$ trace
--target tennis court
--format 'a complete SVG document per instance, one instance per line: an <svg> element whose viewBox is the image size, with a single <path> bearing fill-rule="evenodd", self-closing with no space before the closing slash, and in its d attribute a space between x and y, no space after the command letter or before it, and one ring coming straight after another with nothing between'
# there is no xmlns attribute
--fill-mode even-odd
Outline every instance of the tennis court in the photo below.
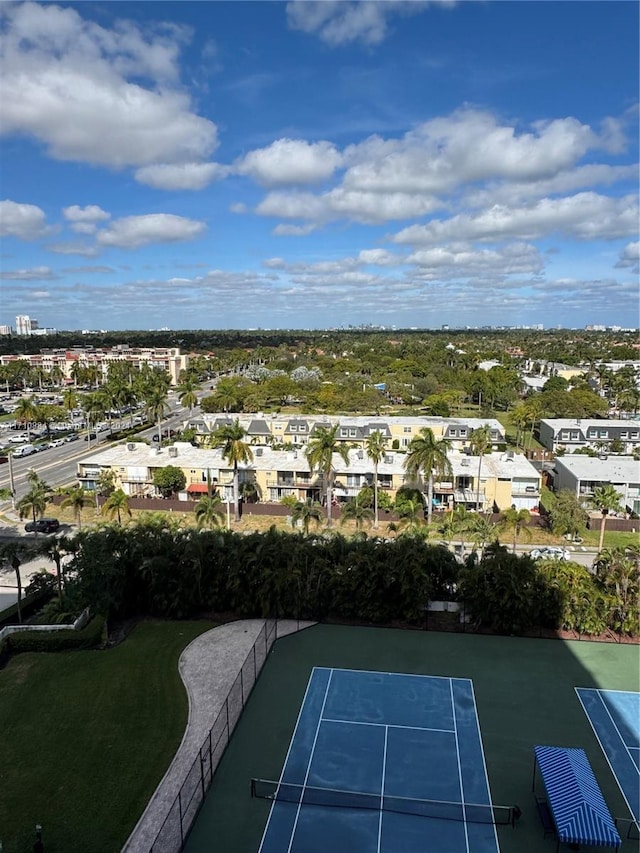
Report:
<svg viewBox="0 0 640 853"><path fill-rule="evenodd" d="M445 853L495 853L499 850L495 822L510 823L511 809L492 806L472 682L468 679L316 667L312 671L279 781L272 783L254 779L254 794L274 799L260 848L261 853L311 853L333 849L361 853L415 853L430 849Z"/></svg>
<svg viewBox="0 0 640 853"><path fill-rule="evenodd" d="M575 688L580 701L609 764L636 824L640 823L640 693L635 692L586 688Z"/></svg>

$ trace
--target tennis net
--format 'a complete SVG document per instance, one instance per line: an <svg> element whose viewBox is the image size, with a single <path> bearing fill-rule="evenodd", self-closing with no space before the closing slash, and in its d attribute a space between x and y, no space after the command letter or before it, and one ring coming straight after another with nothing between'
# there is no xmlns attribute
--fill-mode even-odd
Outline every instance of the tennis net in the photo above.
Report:
<svg viewBox="0 0 640 853"><path fill-rule="evenodd" d="M520 811L517 806L507 806L431 800L392 796L385 794L325 788L254 778L251 782L251 796L259 798L298 804L358 809L369 809L407 814L438 819L513 826Z"/></svg>

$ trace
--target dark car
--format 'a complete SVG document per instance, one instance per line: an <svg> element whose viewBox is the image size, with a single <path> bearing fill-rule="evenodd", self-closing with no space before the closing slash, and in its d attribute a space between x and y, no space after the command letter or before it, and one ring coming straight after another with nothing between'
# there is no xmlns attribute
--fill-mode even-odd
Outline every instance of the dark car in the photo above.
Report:
<svg viewBox="0 0 640 853"><path fill-rule="evenodd" d="M34 523L33 521L29 522L25 525L25 532L51 533L56 532L60 526L58 519L52 518L41 518Z"/></svg>

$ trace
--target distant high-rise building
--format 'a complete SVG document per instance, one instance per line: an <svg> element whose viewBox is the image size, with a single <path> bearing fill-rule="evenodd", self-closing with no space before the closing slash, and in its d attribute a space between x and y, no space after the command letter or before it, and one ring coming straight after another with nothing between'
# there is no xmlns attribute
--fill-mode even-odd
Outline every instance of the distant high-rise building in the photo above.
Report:
<svg viewBox="0 0 640 853"><path fill-rule="evenodd" d="M38 321L29 317L28 315L18 315L16 318L16 335L29 336L38 328Z"/></svg>
<svg viewBox="0 0 640 853"><path fill-rule="evenodd" d="M7 325L0 325L0 336L8 336L12 334L12 330L11 326Z"/></svg>

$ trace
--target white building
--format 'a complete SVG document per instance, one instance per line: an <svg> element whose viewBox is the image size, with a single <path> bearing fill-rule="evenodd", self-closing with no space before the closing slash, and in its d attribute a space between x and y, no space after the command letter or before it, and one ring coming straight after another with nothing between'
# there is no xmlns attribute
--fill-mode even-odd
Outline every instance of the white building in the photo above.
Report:
<svg viewBox="0 0 640 853"><path fill-rule="evenodd" d="M555 490L567 489L573 492L586 506L593 495L595 488L610 484L622 495L621 505L628 511L640 514L640 463L632 457L628 456L601 458L578 454L556 458L554 485Z"/></svg>
<svg viewBox="0 0 640 853"><path fill-rule="evenodd" d="M20 336L30 336L38 327L38 321L29 317L28 315L18 315L16 318L16 334Z"/></svg>
<svg viewBox="0 0 640 853"><path fill-rule="evenodd" d="M586 419L559 419L541 419L539 429L539 439L541 444L548 449L556 452L560 450L571 453L580 448L588 447L597 450L604 448L614 439L619 440L623 445L625 453L633 453L634 449L640 446L640 420Z"/></svg>

